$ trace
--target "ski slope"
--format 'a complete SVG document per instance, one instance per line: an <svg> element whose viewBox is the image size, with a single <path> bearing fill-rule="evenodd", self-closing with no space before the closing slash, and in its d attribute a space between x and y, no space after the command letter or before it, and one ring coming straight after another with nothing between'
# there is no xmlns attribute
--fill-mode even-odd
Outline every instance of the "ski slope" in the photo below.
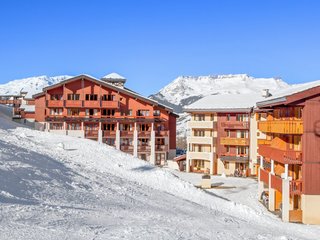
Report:
<svg viewBox="0 0 320 240"><path fill-rule="evenodd" d="M0 239L139 239L294 239L317 239L320 234L320 227L285 223L272 215L230 200L218 194L209 194L178 178L169 171L155 167L143 161L109 147L87 139L80 139L37 131L22 127L10 121L6 106L0 106L0 208L1 230Z"/></svg>

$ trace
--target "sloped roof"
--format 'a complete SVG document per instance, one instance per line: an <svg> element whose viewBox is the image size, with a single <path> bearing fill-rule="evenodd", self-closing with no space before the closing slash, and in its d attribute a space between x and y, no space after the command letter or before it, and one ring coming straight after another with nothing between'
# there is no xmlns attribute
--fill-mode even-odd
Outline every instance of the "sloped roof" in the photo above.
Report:
<svg viewBox="0 0 320 240"><path fill-rule="evenodd" d="M257 102L257 106L261 106L266 105L283 102L285 102L289 96L303 92L313 88L320 87L320 80L315 81L301 84L295 84L285 89L282 89L275 92L272 96L267 98L263 101L261 101Z"/></svg>
<svg viewBox="0 0 320 240"><path fill-rule="evenodd" d="M114 85L104 81L91 76L86 74L81 74L81 75L70 78L62 81L56 84L43 88L43 92L33 95L33 98L39 97L39 96L43 95L45 91L56 87L65 84L65 83L74 81L78 80L82 78L86 78L86 79L97 83L107 87L116 91L121 92L134 97L150 103L164 108L168 110L177 117L180 116L173 112L173 109L154 100L143 96L129 89L125 88L120 88Z"/></svg>
<svg viewBox="0 0 320 240"><path fill-rule="evenodd" d="M261 94L227 94L221 95L223 94L218 94L216 95L211 95L203 98L186 107L185 107L184 111L186 112L193 111L197 111L206 110L210 111L237 110L249 110L254 107L256 106L256 102L264 99Z"/></svg>

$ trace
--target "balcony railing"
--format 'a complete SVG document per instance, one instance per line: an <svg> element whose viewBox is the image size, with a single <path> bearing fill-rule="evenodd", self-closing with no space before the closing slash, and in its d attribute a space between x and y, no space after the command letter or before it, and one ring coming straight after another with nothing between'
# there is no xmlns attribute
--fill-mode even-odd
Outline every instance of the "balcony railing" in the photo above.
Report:
<svg viewBox="0 0 320 240"><path fill-rule="evenodd" d="M100 101L83 101L83 106L89 108L100 108Z"/></svg>
<svg viewBox="0 0 320 240"><path fill-rule="evenodd" d="M117 101L101 101L101 107L106 108L110 108L112 109L119 108L119 102Z"/></svg>
<svg viewBox="0 0 320 240"><path fill-rule="evenodd" d="M302 153L301 151L289 150L283 150L272 147L269 145L259 145L258 153L262 156L265 157L269 158L281 163L286 164L302 164Z"/></svg>
<svg viewBox="0 0 320 240"><path fill-rule="evenodd" d="M197 129L211 129L216 128L216 122L212 121L191 121L187 122L187 127L190 129L194 128Z"/></svg>
<svg viewBox="0 0 320 240"><path fill-rule="evenodd" d="M262 181L266 184L269 185L269 173L268 171L261 168L260 169L260 181Z"/></svg>
<svg viewBox="0 0 320 240"><path fill-rule="evenodd" d="M249 122L235 121L229 121L225 122L221 122L221 126L222 128L231 129L249 129Z"/></svg>
<svg viewBox="0 0 320 240"><path fill-rule="evenodd" d="M133 146L131 145L121 145L120 148L121 151L133 151Z"/></svg>
<svg viewBox="0 0 320 240"><path fill-rule="evenodd" d="M81 100L65 100L65 107L82 107L83 105L83 101Z"/></svg>
<svg viewBox="0 0 320 240"><path fill-rule="evenodd" d="M138 133L138 137L144 137L148 138L151 137L151 131L139 131Z"/></svg>
<svg viewBox="0 0 320 240"><path fill-rule="evenodd" d="M120 136L123 137L133 137L134 131L126 131L122 130L121 132L120 130Z"/></svg>
<svg viewBox="0 0 320 240"><path fill-rule="evenodd" d="M301 195L302 193L302 181L300 180L292 180L290 183L290 194L292 198L295 195Z"/></svg>
<svg viewBox="0 0 320 240"><path fill-rule="evenodd" d="M63 100L47 100L47 107L64 107L64 103Z"/></svg>
<svg viewBox="0 0 320 240"><path fill-rule="evenodd" d="M138 152L147 152L145 151L149 152L151 150L151 146L147 145L139 145L138 148Z"/></svg>
<svg viewBox="0 0 320 240"><path fill-rule="evenodd" d="M245 155L240 156L234 155L220 155L220 160L223 161L230 161L243 162L247 162L249 161L249 157Z"/></svg>
<svg viewBox="0 0 320 240"><path fill-rule="evenodd" d="M225 138L220 138L220 144L223 145L233 145L244 146L248 146L249 144L249 139L245 138L237 138L223 137Z"/></svg>
<svg viewBox="0 0 320 240"><path fill-rule="evenodd" d="M282 179L279 177L273 174L271 174L271 187L274 189L279 190L277 191L282 192Z"/></svg>
<svg viewBox="0 0 320 240"><path fill-rule="evenodd" d="M290 134L303 134L303 121L301 120L272 120L268 121L261 121L258 123L258 127L260 131L270 133Z"/></svg>
<svg viewBox="0 0 320 240"><path fill-rule="evenodd" d="M164 137L168 136L168 131L167 130L164 130L160 131L155 131L155 136L158 137Z"/></svg>
<svg viewBox="0 0 320 240"><path fill-rule="evenodd" d="M258 139L258 145L270 145L271 144L271 140L262 139Z"/></svg>
<svg viewBox="0 0 320 240"><path fill-rule="evenodd" d="M168 146L166 145L155 145L155 151L168 151Z"/></svg>
<svg viewBox="0 0 320 240"><path fill-rule="evenodd" d="M115 137L116 135L116 131L103 130L102 133L102 137L106 137L104 138L109 137Z"/></svg>
<svg viewBox="0 0 320 240"><path fill-rule="evenodd" d="M98 130L85 130L85 137L88 138L98 138Z"/></svg>

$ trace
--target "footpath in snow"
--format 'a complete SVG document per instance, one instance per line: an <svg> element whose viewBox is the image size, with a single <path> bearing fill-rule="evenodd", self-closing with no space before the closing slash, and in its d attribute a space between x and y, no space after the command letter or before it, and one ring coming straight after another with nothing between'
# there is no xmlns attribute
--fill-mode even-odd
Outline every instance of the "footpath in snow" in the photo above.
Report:
<svg viewBox="0 0 320 240"><path fill-rule="evenodd" d="M167 170L154 167L148 163L104 145L87 139L80 139L37 131L22 127L14 123L7 116L7 108L0 105L0 208L1 230L0 239L157 239L319 239L320 227L284 223L272 215L258 209L236 202L229 195L228 200L194 187L191 183L182 180Z"/></svg>

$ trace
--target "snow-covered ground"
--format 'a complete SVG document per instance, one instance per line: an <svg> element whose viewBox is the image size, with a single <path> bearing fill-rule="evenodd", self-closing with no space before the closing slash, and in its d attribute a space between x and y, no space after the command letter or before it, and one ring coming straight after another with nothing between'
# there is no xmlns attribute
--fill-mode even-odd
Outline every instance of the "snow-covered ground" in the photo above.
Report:
<svg viewBox="0 0 320 240"><path fill-rule="evenodd" d="M0 220L1 229L0 239L145 239L317 239L320 235L320 227L285 223L262 209L246 204L246 191L234 190L213 190L209 193L194 187L191 183L182 180L167 170L157 168L143 161L109 147L93 141L35 131L13 123L5 115L6 107L0 105ZM247 187L253 191L255 184L251 179Z"/></svg>

